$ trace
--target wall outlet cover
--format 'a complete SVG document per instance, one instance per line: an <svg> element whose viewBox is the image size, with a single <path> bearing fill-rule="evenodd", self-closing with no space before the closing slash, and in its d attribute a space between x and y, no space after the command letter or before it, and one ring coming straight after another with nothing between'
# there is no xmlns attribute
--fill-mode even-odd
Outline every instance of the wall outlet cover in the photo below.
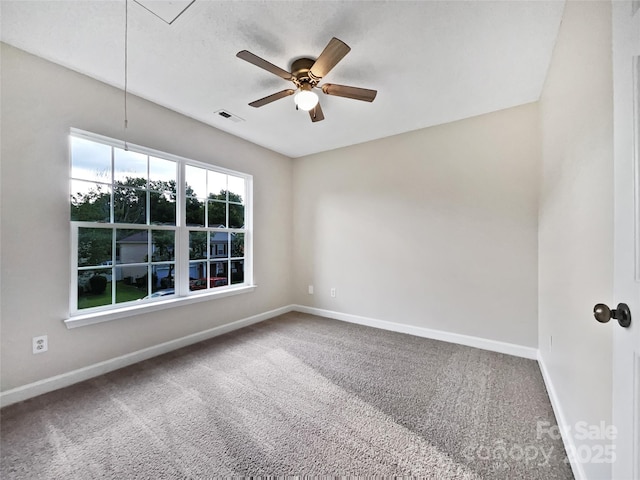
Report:
<svg viewBox="0 0 640 480"><path fill-rule="evenodd" d="M33 354L37 354L45 352L48 350L48 340L47 335L33 337L32 342L32 348Z"/></svg>

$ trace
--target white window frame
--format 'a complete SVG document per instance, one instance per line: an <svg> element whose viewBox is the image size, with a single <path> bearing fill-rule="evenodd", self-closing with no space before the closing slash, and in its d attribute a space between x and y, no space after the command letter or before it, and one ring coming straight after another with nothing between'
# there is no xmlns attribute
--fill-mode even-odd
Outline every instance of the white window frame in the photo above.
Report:
<svg viewBox="0 0 640 480"><path fill-rule="evenodd" d="M160 310L197 302L206 301L254 291L256 286L253 282L253 177L249 174L228 169L152 149L77 129L71 128L69 136L69 165L70 193L73 178L71 174L71 138L75 137L138 153L176 162L177 166L176 193L176 226L154 225L149 222L149 206L147 202L147 224L116 223L112 217L109 223L98 222L70 221L71 229L71 258L70 303L69 317L64 321L68 328L72 328ZM164 297L151 298L118 304L113 304L82 309L78 309L78 228L92 228L123 229L140 230L150 232L154 230L175 230L175 271L174 294ZM242 178L245 182L245 193L244 198L245 220L244 228L195 227L186 225L186 204L185 169L187 165ZM223 231L229 233L244 233L244 282L217 287L194 291L189 291L189 231ZM228 262L228 279L231 279L231 251L228 249L229 257L224 260ZM148 266L154 263L149 255ZM113 256L117 255L114 244Z"/></svg>

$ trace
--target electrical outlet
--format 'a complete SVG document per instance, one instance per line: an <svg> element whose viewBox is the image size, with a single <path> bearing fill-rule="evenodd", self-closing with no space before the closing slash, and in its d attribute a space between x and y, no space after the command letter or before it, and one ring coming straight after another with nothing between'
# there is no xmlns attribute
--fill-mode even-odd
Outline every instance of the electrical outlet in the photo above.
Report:
<svg viewBox="0 0 640 480"><path fill-rule="evenodd" d="M314 293L314 289L313 285L309 285L308 288L308 293L309 295L313 295Z"/></svg>
<svg viewBox="0 0 640 480"><path fill-rule="evenodd" d="M331 288L330 293L331 297L335 298L336 296L336 288Z"/></svg>
<svg viewBox="0 0 640 480"><path fill-rule="evenodd" d="M32 344L33 354L36 354L46 352L48 349L48 338L47 335L32 337Z"/></svg>

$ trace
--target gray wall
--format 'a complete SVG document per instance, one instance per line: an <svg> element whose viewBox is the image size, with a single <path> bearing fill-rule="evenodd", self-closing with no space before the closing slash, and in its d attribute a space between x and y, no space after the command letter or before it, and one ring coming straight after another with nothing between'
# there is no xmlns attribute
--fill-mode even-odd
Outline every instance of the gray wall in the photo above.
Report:
<svg viewBox="0 0 640 480"><path fill-rule="evenodd" d="M611 375L612 371L611 324L601 325L594 320L591 312L594 304L602 302L611 304L613 283L613 130L611 27L611 5L607 2L571 2L567 3L552 62L540 103L542 134L543 171L539 215L539 347L541 356L565 415L565 420L571 428L582 421L596 426L601 421L611 424ZM611 478L610 463L584 463L588 478Z"/></svg>
<svg viewBox="0 0 640 480"><path fill-rule="evenodd" d="M537 105L532 104L298 159L294 163L294 287L296 304L532 347L537 347L537 213L540 146ZM307 285L315 285L315 295L307 295ZM330 298L330 288L336 288L336 298Z"/></svg>
<svg viewBox="0 0 640 480"><path fill-rule="evenodd" d="M129 98L129 142L254 175L255 279L258 287L255 292L69 330L62 324L69 311L70 248L68 135L70 126L123 140L123 95L121 91L3 44L1 54L2 201L1 375L3 391L131 352L290 304L292 229L291 219L292 189L292 160L135 97ZM49 352L38 355L31 354L31 337L44 334L49 335Z"/></svg>

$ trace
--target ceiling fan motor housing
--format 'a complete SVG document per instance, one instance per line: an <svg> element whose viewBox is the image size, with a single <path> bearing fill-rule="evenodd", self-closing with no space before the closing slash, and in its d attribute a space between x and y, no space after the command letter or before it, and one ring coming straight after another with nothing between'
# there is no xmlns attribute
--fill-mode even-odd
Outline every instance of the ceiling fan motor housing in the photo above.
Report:
<svg viewBox="0 0 640 480"><path fill-rule="evenodd" d="M308 58L301 58L294 61L291 66L291 72L294 78L293 80L296 85L300 87L304 84L309 84L314 88L320 80L319 78L314 78L310 71L311 67L315 64L315 60Z"/></svg>

